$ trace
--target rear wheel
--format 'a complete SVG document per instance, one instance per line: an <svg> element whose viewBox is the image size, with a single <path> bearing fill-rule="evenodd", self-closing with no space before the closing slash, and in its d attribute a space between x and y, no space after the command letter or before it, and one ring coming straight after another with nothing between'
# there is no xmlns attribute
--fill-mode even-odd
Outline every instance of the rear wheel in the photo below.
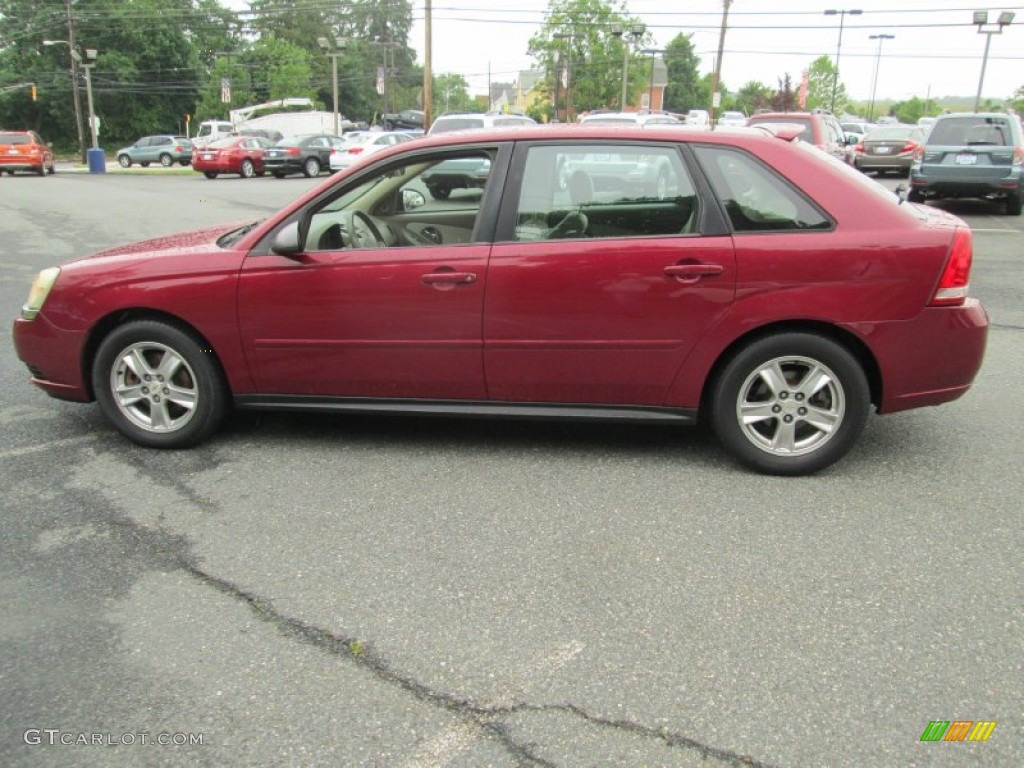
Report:
<svg viewBox="0 0 1024 768"><path fill-rule="evenodd" d="M285 177L285 173L277 171L273 172L272 171L272 175L276 178L278 179L282 179Z"/></svg>
<svg viewBox="0 0 1024 768"><path fill-rule="evenodd" d="M164 167L171 167L173 164L173 158L168 154L165 153L160 155L159 160L160 164Z"/></svg>
<svg viewBox="0 0 1024 768"><path fill-rule="evenodd" d="M1018 192L1009 197L1006 202L1006 214L1013 216L1021 215L1022 211L1022 192Z"/></svg>
<svg viewBox="0 0 1024 768"><path fill-rule="evenodd" d="M767 474L796 476L815 472L835 462L850 450L864 427L870 408L870 391L864 371L857 360L846 348L826 338L806 333L784 333L755 341L738 352L727 364L715 382L711 405L711 418L718 438L742 463Z"/></svg>
<svg viewBox="0 0 1024 768"><path fill-rule="evenodd" d="M227 409L227 389L215 358L190 334L175 326L160 321L144 320L131 322L116 328L101 343L93 365L92 382L97 401L106 418L123 434L135 442L148 447L185 448L201 442L217 428Z"/></svg>
<svg viewBox="0 0 1024 768"><path fill-rule="evenodd" d="M216 179L219 173L215 172L211 172L207 171L209 172L204 172L204 176L208 179Z"/></svg>
<svg viewBox="0 0 1024 768"><path fill-rule="evenodd" d="M920 191L912 187L907 193L906 201L914 203L923 203L924 199Z"/></svg>
<svg viewBox="0 0 1024 768"><path fill-rule="evenodd" d="M244 178L252 178L255 174L255 167L251 160L247 159L242 161L240 169L240 175Z"/></svg>
<svg viewBox="0 0 1024 768"><path fill-rule="evenodd" d="M321 165L318 159L314 158L307 158L304 164L303 170L304 174L307 178L312 178L318 176L321 170Z"/></svg>
<svg viewBox="0 0 1024 768"><path fill-rule="evenodd" d="M118 158L118 162L121 167L126 168L131 167L132 163L131 158L127 155L119 155Z"/></svg>

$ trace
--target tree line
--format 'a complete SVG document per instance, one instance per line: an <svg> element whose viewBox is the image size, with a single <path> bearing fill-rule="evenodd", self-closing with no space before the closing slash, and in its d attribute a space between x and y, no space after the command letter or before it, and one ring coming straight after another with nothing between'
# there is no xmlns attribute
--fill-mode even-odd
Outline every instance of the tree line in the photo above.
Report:
<svg viewBox="0 0 1024 768"><path fill-rule="evenodd" d="M233 11L214 0L0 0L0 128L33 128L65 151L77 145L68 41L73 36L77 51L96 50L91 74L96 112L101 118L101 145L120 145L149 133L183 133L203 119L226 117L231 108L287 97L307 97L326 110L332 106L332 56L338 67L339 110L352 120L375 123L383 112L422 107L423 71L408 40L413 20L412 0L253 0L248 11ZM627 10L624 0L551 0L543 22L527 47L541 75L529 114L542 121L564 114L570 98L574 113L601 108L636 108L651 79L653 36ZM690 35L678 34L657 55L663 59L669 76L663 105L670 111L683 112L710 104L711 74L703 74ZM782 73L773 87L753 80L734 90L721 83L722 107L752 113L759 109L798 110L800 81ZM805 108L831 108L835 91L835 111L867 115L868 104L851 103L829 57L821 56L809 65ZM441 73L434 76L432 112L482 110L461 73ZM912 99L888 107L888 113L908 122L944 109L938 102ZM623 62L628 65L627 104L621 104ZM1024 111L1024 86L1016 94L1018 110Z"/></svg>

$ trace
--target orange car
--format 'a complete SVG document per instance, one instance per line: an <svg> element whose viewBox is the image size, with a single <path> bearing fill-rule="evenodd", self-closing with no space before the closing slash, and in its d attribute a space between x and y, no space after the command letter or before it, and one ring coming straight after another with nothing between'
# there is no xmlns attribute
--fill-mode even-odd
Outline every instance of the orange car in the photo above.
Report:
<svg viewBox="0 0 1024 768"><path fill-rule="evenodd" d="M32 171L40 175L55 173L55 159L52 150L35 131L0 131L0 170L12 175L18 170Z"/></svg>

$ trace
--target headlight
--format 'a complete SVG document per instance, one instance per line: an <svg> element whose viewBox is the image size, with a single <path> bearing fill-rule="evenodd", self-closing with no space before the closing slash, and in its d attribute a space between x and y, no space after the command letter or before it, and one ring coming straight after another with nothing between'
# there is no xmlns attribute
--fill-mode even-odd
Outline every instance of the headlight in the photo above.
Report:
<svg viewBox="0 0 1024 768"><path fill-rule="evenodd" d="M38 314L42 307L60 272L60 267L52 267L43 270L38 274L32 284L27 301L23 306L21 312L21 317L26 320L33 320Z"/></svg>

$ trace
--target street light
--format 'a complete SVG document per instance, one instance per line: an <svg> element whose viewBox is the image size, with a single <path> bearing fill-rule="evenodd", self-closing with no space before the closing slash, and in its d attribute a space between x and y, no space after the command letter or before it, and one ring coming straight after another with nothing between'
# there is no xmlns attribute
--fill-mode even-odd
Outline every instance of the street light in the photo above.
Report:
<svg viewBox="0 0 1024 768"><path fill-rule="evenodd" d="M890 34L879 34L875 35L870 35L869 39L874 40L878 39L878 45L876 57L875 68L869 108L868 123L872 122L874 109L877 84L880 66L880 61L882 45L884 41L894 39L895 36Z"/></svg>
<svg viewBox="0 0 1024 768"><path fill-rule="evenodd" d="M620 102L620 110L625 110L627 106L628 94L628 73L630 49L630 43L629 38L632 37L634 46L646 32L646 26L642 23L635 23L628 30L624 30L620 25L615 25L612 30L612 35L622 39L624 46L624 54L622 70L622 92Z"/></svg>
<svg viewBox="0 0 1024 768"><path fill-rule="evenodd" d="M643 55L650 55L650 76L648 100L648 109L653 111L653 97L654 85L655 63L655 56L658 54L665 54L665 49L646 49L639 52Z"/></svg>
<svg viewBox="0 0 1024 768"><path fill-rule="evenodd" d="M564 86L566 90L566 123L572 123L572 46L573 36L572 31L565 33L555 33L552 38L561 40L564 39L568 41L567 48L567 63L565 73ZM557 103L556 105L556 114L557 112Z"/></svg>
<svg viewBox="0 0 1024 768"><path fill-rule="evenodd" d="M846 14L855 15L860 15L864 12L860 9L829 9L824 11L824 14L829 16L836 15L840 15L840 20L835 71L831 100L830 111L835 112L835 103L839 79L839 66L841 51L842 36L845 18Z"/></svg>
<svg viewBox="0 0 1024 768"><path fill-rule="evenodd" d="M339 37L334 38L334 45L333 50L331 42L327 37L318 37L317 40L319 46L325 50L327 56L331 59L332 65L332 86L334 134L340 137L339 110L338 73L337 64L337 60L339 56L343 55L346 47L346 39Z"/></svg>
<svg viewBox="0 0 1024 768"><path fill-rule="evenodd" d="M65 45L69 47L71 62L70 72L73 86L73 102L75 115L80 157L85 163L85 149L81 107L78 87L77 68L78 64L81 60L81 56L71 43L65 40L42 40L42 46Z"/></svg>
<svg viewBox="0 0 1024 768"><path fill-rule="evenodd" d="M988 11L973 11L973 22L978 28L978 32L987 36L978 88L974 104L974 111L978 112L991 41L993 35L1002 33L1004 27L1011 24L1015 16L1014 12L1006 11L1001 12L996 22L988 24Z"/></svg>

